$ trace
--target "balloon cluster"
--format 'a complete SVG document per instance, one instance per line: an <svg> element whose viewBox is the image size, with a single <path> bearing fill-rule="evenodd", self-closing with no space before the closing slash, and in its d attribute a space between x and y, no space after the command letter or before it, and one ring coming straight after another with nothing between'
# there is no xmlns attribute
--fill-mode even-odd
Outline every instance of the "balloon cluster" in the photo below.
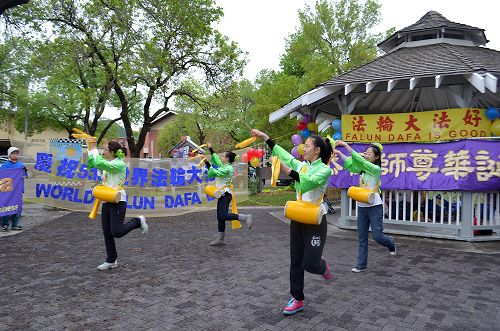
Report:
<svg viewBox="0 0 500 331"><path fill-rule="evenodd" d="M262 149L257 149L249 148L246 153L241 156L241 158L242 162L246 163L250 162L251 166L255 168L256 167L260 164L260 160L264 155L264 150Z"/></svg>
<svg viewBox="0 0 500 331"><path fill-rule="evenodd" d="M297 124L297 128L300 132L301 137L305 138L306 139L314 132L316 132L318 128L316 123L310 121L312 120L310 115L306 114L302 116L302 118Z"/></svg>
<svg viewBox="0 0 500 331"><path fill-rule="evenodd" d="M335 132L332 137L335 140L340 140L342 139L341 126L341 120L337 118L338 119L333 120L331 124L331 125Z"/></svg>
<svg viewBox="0 0 500 331"><path fill-rule="evenodd" d="M486 110L485 114L488 119L492 121L491 130L492 134L495 136L500 136L500 113L498 109L494 107L488 107Z"/></svg>
<svg viewBox="0 0 500 331"><path fill-rule="evenodd" d="M300 132L300 134L294 134L291 139L294 146L291 151L291 154L296 158L303 159L304 149L303 138L306 139L312 135L312 134L318 130L317 124L311 121L312 119L310 115L304 114L302 118L297 124L297 128Z"/></svg>

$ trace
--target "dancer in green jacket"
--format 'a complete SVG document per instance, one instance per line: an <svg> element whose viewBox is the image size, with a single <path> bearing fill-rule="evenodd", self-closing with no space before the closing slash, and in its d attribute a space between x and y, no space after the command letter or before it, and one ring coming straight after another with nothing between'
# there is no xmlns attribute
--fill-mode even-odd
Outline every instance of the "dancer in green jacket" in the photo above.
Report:
<svg viewBox="0 0 500 331"><path fill-rule="evenodd" d="M278 157L281 162L281 169L295 180L295 189L303 201L319 204L323 219L319 225L301 223L291 220L290 229L290 293L292 297L283 311L287 316L303 310L304 291L304 270L314 274L319 274L326 280L331 279L331 271L329 265L321 258L327 234L327 225L326 216L328 208L323 202L323 196L326 189L328 180L332 173L329 163L333 150L330 140L317 136L311 136L305 141L304 156L304 163L298 160L276 143L266 134L254 128L252 134L263 139L272 150L272 155Z"/></svg>

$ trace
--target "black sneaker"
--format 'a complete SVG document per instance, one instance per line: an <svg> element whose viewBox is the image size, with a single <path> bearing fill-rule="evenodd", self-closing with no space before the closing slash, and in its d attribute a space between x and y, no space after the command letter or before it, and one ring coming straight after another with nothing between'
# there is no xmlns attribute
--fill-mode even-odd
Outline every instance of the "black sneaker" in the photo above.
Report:
<svg viewBox="0 0 500 331"><path fill-rule="evenodd" d="M391 256L395 256L397 254L396 251L396 246L395 241L393 237L390 237L393 239L394 245L394 246L392 250L390 250L390 254Z"/></svg>
<svg viewBox="0 0 500 331"><path fill-rule="evenodd" d="M22 230L22 227L20 226L13 226L12 225L11 230L20 231Z"/></svg>
<svg viewBox="0 0 500 331"><path fill-rule="evenodd" d="M8 226L2 226L2 232L7 232L8 230Z"/></svg>

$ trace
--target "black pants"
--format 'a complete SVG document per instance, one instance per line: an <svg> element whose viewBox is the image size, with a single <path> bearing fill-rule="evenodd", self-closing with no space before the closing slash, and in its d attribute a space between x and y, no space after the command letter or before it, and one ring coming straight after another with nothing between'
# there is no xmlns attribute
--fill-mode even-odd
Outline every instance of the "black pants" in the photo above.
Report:
<svg viewBox="0 0 500 331"><path fill-rule="evenodd" d="M121 201L118 203L103 203L101 220L107 255L106 262L113 263L117 260L117 252L114 238L120 238L124 236L132 230L140 227L141 223L139 218L133 218L129 221L125 223L124 222L126 211L126 201Z"/></svg>
<svg viewBox="0 0 500 331"><path fill-rule="evenodd" d="M217 206L218 233L219 232L225 232L225 228L226 226L225 222L231 220L238 220L238 214L229 213L228 211L232 198L232 194L228 192L226 192L218 199Z"/></svg>
<svg viewBox="0 0 500 331"><path fill-rule="evenodd" d="M297 300L304 300L304 295L303 291L304 287L304 270L310 273L323 275L326 270L326 262L321 258L327 234L327 226L326 215L324 215L320 225L312 225L296 222L292 220L290 226L290 256L291 260L290 271L290 294Z"/></svg>

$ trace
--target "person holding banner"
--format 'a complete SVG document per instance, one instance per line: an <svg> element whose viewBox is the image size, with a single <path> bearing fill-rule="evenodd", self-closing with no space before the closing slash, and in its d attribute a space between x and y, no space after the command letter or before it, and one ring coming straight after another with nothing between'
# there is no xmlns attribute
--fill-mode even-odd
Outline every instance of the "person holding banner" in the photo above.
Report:
<svg viewBox="0 0 500 331"><path fill-rule="evenodd" d="M143 234L147 233L148 227L144 216L141 215L137 218L133 218L127 222L124 222L127 206L127 202L126 193L122 186L126 177L126 166L123 159L126 155L126 151L119 143L112 141L108 142L102 157L98 152L95 138L87 138L88 154L88 159L87 166L90 168L96 168L103 171L103 185L118 190L121 196L118 203L104 202L102 206L101 215L102 228L105 242L107 257L104 263L100 264L97 268L99 270L106 270L118 267L117 258L117 254L115 242L115 238L120 238L124 236L134 229L141 228Z"/></svg>
<svg viewBox="0 0 500 331"><path fill-rule="evenodd" d="M222 246L224 245L226 221L235 220L242 221L247 224L248 229L251 229L252 225L252 215L237 214L228 212L229 206L233 198L231 188L233 173L234 172L232 164L236 158L236 154L230 151L226 151L222 157L222 160L214 151L210 143L208 143L212 163L216 165L218 169L214 168L205 158L205 164L208 170L208 178L215 178L216 186L218 192L216 192L216 198L218 195L217 208L218 234L218 238L210 242L210 246Z"/></svg>
<svg viewBox="0 0 500 331"><path fill-rule="evenodd" d="M4 164L0 165L0 169L25 169L25 178L26 176L26 169L23 163L18 160L19 153L19 149L13 146L8 149L7 153L9 158ZM3 216L1 222L2 232L8 232L9 220L11 221L11 230L18 231L22 230L22 226L19 226L20 213L15 213L7 216Z"/></svg>
<svg viewBox="0 0 500 331"><path fill-rule="evenodd" d="M350 196L357 201L358 210L357 217L357 228L359 245L357 263L352 272L359 273L367 270L368 247L368 232L371 225L373 239L379 244L388 248L390 255L396 255L396 245L393 237L387 236L383 233L383 203L379 193L381 182L381 153L384 147L379 143L372 143L366 150L363 156L351 148L348 143L341 140L336 140L336 147L344 147L351 156L348 157L336 149L334 150L335 154L344 160L344 168L351 172L360 174L360 191L358 187L358 193L367 192L370 197L369 201L360 196ZM351 187L348 192L349 193L353 187Z"/></svg>
<svg viewBox="0 0 500 331"><path fill-rule="evenodd" d="M284 314L291 315L303 309L304 291L304 271L320 275L326 280L331 279L331 270L329 265L321 258L327 235L327 223L326 216L328 209L322 201L329 177L333 174L329 165L333 150L332 141L316 135L307 138L304 149L304 163L298 160L276 143L266 134L254 128L251 134L263 139L272 151L272 155L278 157L281 163L281 169L296 181L295 186L299 204L293 205L298 208L295 212L296 218L291 218L290 229L290 293L292 297L286 306L282 310ZM308 212L315 211L315 218L310 222L297 219ZM287 214L288 202L285 208L285 216Z"/></svg>

